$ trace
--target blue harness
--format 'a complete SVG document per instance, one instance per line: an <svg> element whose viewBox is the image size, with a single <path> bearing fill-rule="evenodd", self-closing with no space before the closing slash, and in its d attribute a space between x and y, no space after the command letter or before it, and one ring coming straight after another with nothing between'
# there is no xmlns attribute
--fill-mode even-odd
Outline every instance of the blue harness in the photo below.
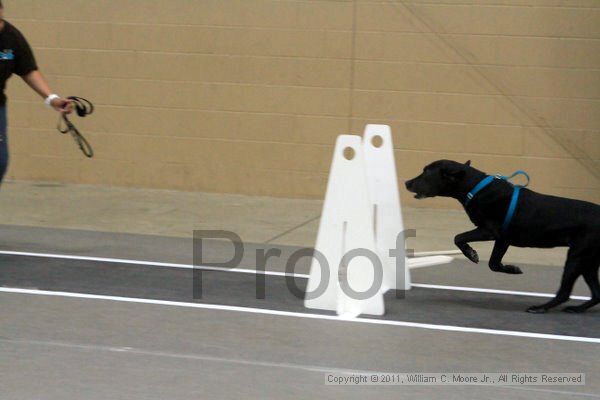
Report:
<svg viewBox="0 0 600 400"><path fill-rule="evenodd" d="M514 188L511 200L502 227L503 232L507 230L511 222L515 212L519 197L520 191L523 187L527 187L530 181L529 175L525 171L519 170L508 176L498 175L492 176L488 176L477 184L467 195L467 199L465 201L465 207L469 204L476 194L489 185L493 181L496 179L501 179L507 181L519 175L523 175L527 178L527 182L523 185L515 185L511 183Z"/></svg>

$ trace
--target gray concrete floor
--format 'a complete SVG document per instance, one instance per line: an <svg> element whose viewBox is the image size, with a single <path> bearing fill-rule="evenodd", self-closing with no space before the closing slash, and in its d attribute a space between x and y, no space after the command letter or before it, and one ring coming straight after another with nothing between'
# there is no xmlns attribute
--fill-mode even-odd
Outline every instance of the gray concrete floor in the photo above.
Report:
<svg viewBox="0 0 600 400"><path fill-rule="evenodd" d="M0 398L9 400L24 399L144 399L362 399L368 397L387 399L561 399L600 398L599 344L570 341L347 322L162 305L0 292ZM198 193L10 182L0 190L0 250L53 253L181 263L192 262L191 232L195 229L224 229L236 232L248 242L249 254L241 264L252 269L252 250L268 242L288 252L299 246L313 246L321 203L317 201L287 200ZM405 300L391 299L388 317L437 324L442 322L465 326L599 337L600 325L598 310L580 317L558 313L530 316L521 310L540 298L468 294L419 290ZM0 255L4 267L0 272L0 286L57 289L62 285L75 292L96 289L102 292L127 294L133 284L139 296L162 298L169 280L152 278L152 272L145 273L104 263L86 264L73 261L30 259ZM586 386L474 387L470 386L334 387L324 385L325 373L339 370L391 372L585 372ZM563 250L526 250L511 252L506 258L524 266L525 274L516 278L489 272L485 265L475 266L460 260L446 267L416 270L413 277L416 282L550 293L557 282ZM406 209L406 228L417 228L416 250L423 251L451 249L452 235L470 227L468 219L459 211ZM219 292L221 302L235 301L234 281ZM227 249L217 240L212 248L216 258ZM269 265L270 270L282 270L282 262L276 261ZM587 295L587 289L579 283L575 293ZM302 310L282 301L279 308ZM309 264L303 263L297 272L306 272ZM483 259L489 248L479 247Z"/></svg>
<svg viewBox="0 0 600 400"><path fill-rule="evenodd" d="M600 391L597 363L600 352L597 345L472 334L428 331L419 329L356 325L351 326L343 322L329 322L202 310L174 309L167 307L73 299L49 298L0 294L3 309L0 348L0 364L3 398L9 400L24 399L64 400L77 399L157 399L362 399L366 397L382 399L562 399L597 398ZM582 387L377 387L333 387L324 385L325 372L338 370L387 371L463 372L542 371L546 372L585 371L588 384Z"/></svg>

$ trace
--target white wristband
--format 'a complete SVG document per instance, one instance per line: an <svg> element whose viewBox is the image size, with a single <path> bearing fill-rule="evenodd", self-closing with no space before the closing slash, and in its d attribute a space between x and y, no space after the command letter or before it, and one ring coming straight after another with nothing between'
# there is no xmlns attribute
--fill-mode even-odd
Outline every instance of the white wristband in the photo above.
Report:
<svg viewBox="0 0 600 400"><path fill-rule="evenodd" d="M51 102L55 99L61 98L60 97L60 96L56 94L50 94L45 100L45 102L46 106L51 107Z"/></svg>

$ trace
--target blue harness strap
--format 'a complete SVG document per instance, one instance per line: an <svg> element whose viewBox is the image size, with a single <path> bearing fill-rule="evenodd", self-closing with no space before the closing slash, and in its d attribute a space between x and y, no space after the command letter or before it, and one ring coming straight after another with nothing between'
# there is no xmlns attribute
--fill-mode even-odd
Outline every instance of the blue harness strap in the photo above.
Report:
<svg viewBox="0 0 600 400"><path fill-rule="evenodd" d="M528 186L530 182L530 178L528 174L525 171L521 170L516 170L512 175L508 176L502 176L498 175L499 178L503 179L508 181L514 177L521 175L525 176L527 180L527 182L523 185L513 185L520 188L526 187Z"/></svg>
<svg viewBox="0 0 600 400"><path fill-rule="evenodd" d="M494 176L488 176L477 184L467 195L467 198L465 202L465 205L469 204L469 203L477 193L483 189L491 183L495 178Z"/></svg>
<svg viewBox="0 0 600 400"><path fill-rule="evenodd" d="M514 188L510 204L506 215L502 226L502 230L505 231L507 230L514 215L518 201L520 191L522 187L518 186Z"/></svg>
<svg viewBox="0 0 600 400"><path fill-rule="evenodd" d="M501 179L507 181L519 175L523 175L527 178L527 182L523 185L516 185L511 183L514 188L509 207L502 226L502 230L506 231L510 225L515 213L519 197L520 191L522 188L528 186L530 179L529 175L525 171L519 170L508 176L499 175L493 176L488 176L478 183L467 195L465 202L465 206L467 206L477 193L486 187L495 179Z"/></svg>

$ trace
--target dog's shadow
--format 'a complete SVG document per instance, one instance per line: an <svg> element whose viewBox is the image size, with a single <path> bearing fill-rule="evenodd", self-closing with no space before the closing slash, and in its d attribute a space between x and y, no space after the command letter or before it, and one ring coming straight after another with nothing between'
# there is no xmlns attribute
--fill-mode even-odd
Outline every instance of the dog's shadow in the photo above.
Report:
<svg viewBox="0 0 600 400"><path fill-rule="evenodd" d="M536 302L536 298L524 300L508 298L490 299L454 299L451 303L465 307L480 310L501 311L512 312L516 311L523 312L529 307L542 304L550 300L550 298L543 298L539 297ZM559 312L563 315L591 315L596 314L600 315L600 307L596 307L589 309L584 313L574 314L562 312L562 309L568 306L578 305L583 303L583 300L572 300L554 308L549 310L547 314L558 314Z"/></svg>
<svg viewBox="0 0 600 400"><path fill-rule="evenodd" d="M526 312L526 308L543 303L547 298L529 298L502 298L492 299L488 298L472 299L455 298L451 300L433 299L425 304L421 303L426 309L421 308L421 313L408 317L417 322L425 322L425 319L437 321L434 323L487 329L547 333L556 335L597 337L598 327L600 327L600 309L591 309L584 313L574 314L563 312L562 309L568 305L580 304L580 302L572 301L551 310L544 314L531 314Z"/></svg>

